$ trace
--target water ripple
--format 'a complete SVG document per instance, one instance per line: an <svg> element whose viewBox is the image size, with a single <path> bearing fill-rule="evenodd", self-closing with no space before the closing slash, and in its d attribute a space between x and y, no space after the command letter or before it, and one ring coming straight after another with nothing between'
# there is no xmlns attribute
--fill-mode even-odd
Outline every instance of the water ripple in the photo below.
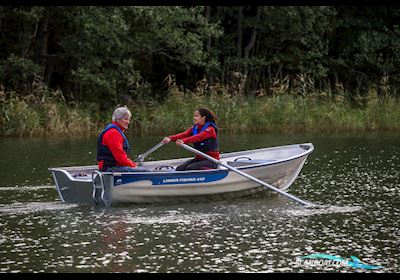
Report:
<svg viewBox="0 0 400 280"><path fill-rule="evenodd" d="M55 186L52 186L45 185L41 186L23 186L5 187L0 187L0 191L33 191L43 189L55 189Z"/></svg>
<svg viewBox="0 0 400 280"><path fill-rule="evenodd" d="M79 206L75 204L65 204L58 202L30 202L22 203L18 202L16 203L8 204L4 204L0 205L0 213L3 214L26 214L34 212L43 211L44 211L66 210Z"/></svg>
<svg viewBox="0 0 400 280"><path fill-rule="evenodd" d="M297 216L308 216L322 214L343 213L360 211L363 208L360 206L323 206L320 208L311 208L293 209L289 209L285 211L290 215Z"/></svg>
<svg viewBox="0 0 400 280"><path fill-rule="evenodd" d="M382 138L380 133L379 137L363 136L342 137L331 135L312 138L316 148L288 192L305 200L327 206L319 208L305 208L281 195L260 195L229 200L171 205L130 205L105 209L91 206L78 206L56 202L57 194L53 186L43 186L0 188L3 192L0 201L0 272L244 272L338 272L342 273L363 272L400 272L400 206L399 202L400 180L398 169L400 165L399 137ZM301 265L295 260L314 253L328 254L345 258L355 256L367 264L384 266L382 269L371 271L346 267L309 267Z"/></svg>

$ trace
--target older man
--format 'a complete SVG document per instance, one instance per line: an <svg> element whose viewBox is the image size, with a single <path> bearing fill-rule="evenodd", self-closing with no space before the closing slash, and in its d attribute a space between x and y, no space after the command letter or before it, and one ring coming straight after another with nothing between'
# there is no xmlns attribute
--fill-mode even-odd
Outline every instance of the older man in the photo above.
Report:
<svg viewBox="0 0 400 280"><path fill-rule="evenodd" d="M149 171L144 168L138 168L136 163L129 158L130 148L128 141L123 132L128 128L130 121L131 113L127 107L119 107L114 110L112 117L112 123L107 126L99 135L97 145L97 158L99 170L105 172L128 172Z"/></svg>

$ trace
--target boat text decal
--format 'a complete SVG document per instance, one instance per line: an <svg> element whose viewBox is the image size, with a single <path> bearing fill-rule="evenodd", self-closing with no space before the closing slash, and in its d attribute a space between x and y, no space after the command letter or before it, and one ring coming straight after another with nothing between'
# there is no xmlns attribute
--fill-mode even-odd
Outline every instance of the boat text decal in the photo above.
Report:
<svg viewBox="0 0 400 280"><path fill-rule="evenodd" d="M118 186L139 181L151 181L153 185L159 185L180 184L195 183L193 184L201 183L205 183L217 181L223 179L228 175L228 171L220 171L209 174L178 174L174 173L168 174L153 174L149 175L137 174L125 174L114 176L114 186Z"/></svg>

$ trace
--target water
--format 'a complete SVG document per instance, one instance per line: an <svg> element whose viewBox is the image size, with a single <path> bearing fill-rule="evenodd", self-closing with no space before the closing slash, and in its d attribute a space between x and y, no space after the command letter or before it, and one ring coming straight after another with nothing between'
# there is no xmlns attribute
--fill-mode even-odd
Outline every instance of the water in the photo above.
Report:
<svg viewBox="0 0 400 280"><path fill-rule="evenodd" d="M109 209L60 203L47 167L94 164L96 139L32 139L0 138L0 272L289 272L399 272L400 248L400 178L399 174L400 154L400 135L392 133L353 135L279 134L221 135L221 150L225 152L297 143L312 142L316 149L309 157L299 176L290 188L290 193L302 199L327 206L328 208L308 209L281 195L271 195L267 192L253 196L227 200L171 205L134 205L114 207ZM372 270L347 266L317 265L307 266L297 260L314 253L329 254L350 260L350 256L356 256L366 264L384 266L380 269ZM132 156L145 151L161 140L162 136L141 137L127 135L133 148ZM161 159L191 156L189 152L170 143L150 155L150 159Z"/></svg>

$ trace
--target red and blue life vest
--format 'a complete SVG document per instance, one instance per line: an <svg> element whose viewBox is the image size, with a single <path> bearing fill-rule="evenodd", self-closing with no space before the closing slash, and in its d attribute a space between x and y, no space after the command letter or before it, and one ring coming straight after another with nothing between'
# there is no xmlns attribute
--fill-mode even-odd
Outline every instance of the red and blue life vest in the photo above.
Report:
<svg viewBox="0 0 400 280"><path fill-rule="evenodd" d="M209 138L202 141L193 143L194 147L198 150L204 153L206 153L210 151L218 151L219 149L218 137L216 138ZM192 135L195 135L205 130L206 129L210 126L214 127L215 131L218 136L218 129L215 123L213 122L206 122L200 131L200 132L198 130L198 126L194 125L192 129Z"/></svg>
<svg viewBox="0 0 400 280"><path fill-rule="evenodd" d="M104 161L103 166L103 168L116 166L117 162L108 147L102 144L103 140L103 135L109 130L114 128L115 129L120 133L124 140L123 145L123 149L128 156L130 152L130 148L129 143L127 139L122 131L117 125L113 124L109 124L100 134L98 138L97 147L97 161L101 161L102 160Z"/></svg>

